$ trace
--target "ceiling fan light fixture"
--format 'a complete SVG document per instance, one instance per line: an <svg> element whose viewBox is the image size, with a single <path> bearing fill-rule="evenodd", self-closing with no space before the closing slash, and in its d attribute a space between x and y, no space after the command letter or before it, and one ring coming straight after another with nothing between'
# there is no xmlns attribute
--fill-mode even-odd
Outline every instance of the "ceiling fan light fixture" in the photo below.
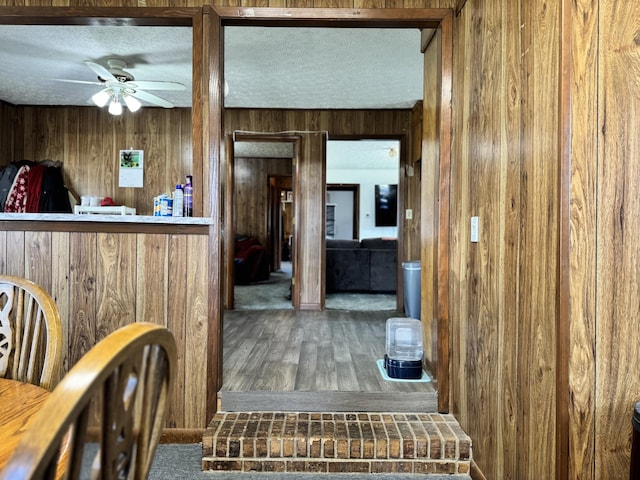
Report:
<svg viewBox="0 0 640 480"><path fill-rule="evenodd" d="M108 110L110 114L115 115L121 115L123 110L122 105L119 100L119 99L115 94L109 105L109 106Z"/></svg>
<svg viewBox="0 0 640 480"><path fill-rule="evenodd" d="M101 90L101 91L95 94L91 97L94 104L98 106L99 107L104 107L109 101L111 97L107 91L105 90Z"/></svg>
<svg viewBox="0 0 640 480"><path fill-rule="evenodd" d="M134 97L125 93L124 95L123 93L123 99L126 105L130 112L135 112L140 109L142 105L140 101L139 101Z"/></svg>

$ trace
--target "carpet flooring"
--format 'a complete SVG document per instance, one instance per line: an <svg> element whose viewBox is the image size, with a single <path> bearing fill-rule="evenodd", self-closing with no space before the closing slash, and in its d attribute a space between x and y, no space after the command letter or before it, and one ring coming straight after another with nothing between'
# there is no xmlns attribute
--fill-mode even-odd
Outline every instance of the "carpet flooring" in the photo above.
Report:
<svg viewBox="0 0 640 480"><path fill-rule="evenodd" d="M319 477L325 480L416 480L420 479L439 480L470 480L470 476L452 476L415 474L353 474L349 473L331 474L305 473L262 473L240 472L221 472L201 471L202 444L160 444L157 449L154 461L149 476L149 480L230 480L236 479L243 480L308 480ZM90 480L90 466L97 450L96 444L88 444L85 449L83 460L83 466L80 478L84 480Z"/></svg>
<svg viewBox="0 0 640 480"><path fill-rule="evenodd" d="M291 274L285 270L271 273L269 280L264 281L249 285L235 285L234 290L234 301L236 310L260 310L283 309L292 309L292 304L289 298ZM374 311L396 311L396 294L338 293L326 294L325 303L325 308L335 310Z"/></svg>

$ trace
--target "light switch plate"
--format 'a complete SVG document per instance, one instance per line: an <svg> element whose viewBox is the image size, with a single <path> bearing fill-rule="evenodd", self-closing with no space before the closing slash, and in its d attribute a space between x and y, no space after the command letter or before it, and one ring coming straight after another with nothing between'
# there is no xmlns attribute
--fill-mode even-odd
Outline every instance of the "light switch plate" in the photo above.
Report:
<svg viewBox="0 0 640 480"><path fill-rule="evenodd" d="M413 217L412 209L406 209L405 212L405 217L407 220L411 220Z"/></svg>
<svg viewBox="0 0 640 480"><path fill-rule="evenodd" d="M475 216L471 217L471 225L470 232L471 242L474 243L478 243L479 239L479 218L478 216Z"/></svg>

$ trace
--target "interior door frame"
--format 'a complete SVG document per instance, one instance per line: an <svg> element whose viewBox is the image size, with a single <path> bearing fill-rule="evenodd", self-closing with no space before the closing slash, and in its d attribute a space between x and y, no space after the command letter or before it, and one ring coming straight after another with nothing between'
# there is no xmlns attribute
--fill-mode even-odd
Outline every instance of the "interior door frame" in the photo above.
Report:
<svg viewBox="0 0 640 480"><path fill-rule="evenodd" d="M352 217L353 215L352 224L352 238L359 238L360 197L360 184L350 183L326 183L326 192L334 191L349 192L353 193L353 208Z"/></svg>
<svg viewBox="0 0 640 480"><path fill-rule="evenodd" d="M422 311L435 317L437 336L436 364L434 374L438 392L438 411L448 413L450 402L450 387L449 262L450 192L452 109L453 33L453 9L363 9L317 8L210 7L213 38L220 45L210 51L210 91L216 92L210 105L209 130L212 142L222 139L224 134L222 121L224 107L221 95L224 57L222 48L224 26L358 27L439 29L442 37L440 53L440 79L439 106L437 130L439 151L438 166L439 175L434 209L437 213L438 227L435 233L436 250L435 258L428 259L434 263L435 275L434 279L436 302L432 312ZM219 324L212 327L222 337L221 315L218 319ZM210 147L211 163L215 163L216 146ZM421 248L421 261L426 262L427 249ZM217 352L220 367L222 363L222 348ZM217 345L222 345L222 339L218 337ZM295 244L301 240L296 235ZM295 281L294 292L299 283ZM294 256L298 249L294 247Z"/></svg>
<svg viewBox="0 0 640 480"><path fill-rule="evenodd" d="M397 218L397 243L396 256L397 260L396 265L396 292L395 294L397 311L403 311L404 307L404 291L402 265L405 259L404 236L404 230L403 213L405 210L405 200L404 196L406 179L402 172L404 165L408 163L409 155L408 143L406 135L381 135L372 134L368 135L332 135L331 140L339 141L358 140L394 140L398 142L400 154L398 164L399 173L398 177ZM358 239L359 237L359 218L358 220ZM326 268L326 263L324 263L322 268ZM325 189L328 187L325 182ZM427 366L431 369L431 364ZM325 172L326 170L326 161L325 163Z"/></svg>
<svg viewBox="0 0 640 480"><path fill-rule="evenodd" d="M293 134L255 133L234 132L225 136L226 160L224 203L224 217L223 221L224 239L224 266L222 275L224 286L224 308L230 310L234 308L234 256L233 258L235 232L234 223L235 210L234 205L235 183L234 179L235 169L235 154L234 141L251 142L286 142L293 143L293 155L292 184L294 195L294 204L293 247L291 252L292 272L292 305L295 310L299 310L300 306L298 271L296 267L298 263L297 253L299 249L295 247L297 240L296 230L298 210L295 206L295 199L298 195L299 190L297 169L301 148L301 137Z"/></svg>

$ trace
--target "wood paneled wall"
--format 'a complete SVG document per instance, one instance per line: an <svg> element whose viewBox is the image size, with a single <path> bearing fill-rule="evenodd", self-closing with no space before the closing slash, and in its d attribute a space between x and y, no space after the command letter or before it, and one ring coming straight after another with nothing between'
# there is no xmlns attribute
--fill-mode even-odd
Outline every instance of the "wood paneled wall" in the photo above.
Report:
<svg viewBox="0 0 640 480"><path fill-rule="evenodd" d="M268 0L222 0L215 5L372 8L459 7L454 22L453 132L450 287L451 291L452 361L451 408L474 441L474 457L488 478L538 479L543 478L627 478L632 403L640 397L637 296L638 199L640 191L637 136L640 68L637 35L640 12L637 3L620 0ZM557 277L560 237L558 226L570 221L569 292L559 291ZM556 386L558 358L563 359L562 338L556 338L557 321L571 323L567 339L569 383ZM570 134L570 191L558 190L565 181L558 173L565 160L558 135L568 125ZM273 121L279 131L306 125L326 129L313 112L290 114L316 121ZM567 426L569 445L566 470L554 460ZM469 216L480 216L480 244L469 243ZM115 1L88 1L94 6L159 5L167 2ZM564 98L568 88L571 100L568 119L558 117L558 98ZM77 1L24 0L23 5L78 5ZM568 298L570 316L562 319L555 305ZM559 54L569 48L570 68L561 70ZM559 200L570 205L570 218L561 218ZM556 406L556 399L569 389L570 404ZM362 120L358 116L330 125L359 125ZM567 15L570 35L560 28ZM185 0L181 5L199 6L194 0ZM0 5L14 4L13 0L0 0ZM233 128L247 128L248 120Z"/></svg>
<svg viewBox="0 0 640 480"><path fill-rule="evenodd" d="M487 478L539 479L556 477L557 389L556 346L559 202L558 177L560 157L558 133L560 1L490 0L482 2L468 1L455 21L454 54L454 122L451 188L451 248L450 283L452 343L452 409L474 441L474 459ZM470 216L480 216L480 243L470 243Z"/></svg>
<svg viewBox="0 0 640 480"><path fill-rule="evenodd" d="M640 4L614 0L564 2L571 34L570 81L567 88L572 107L566 122L571 126L570 153L570 188L567 194L570 200L570 268L569 381L570 387L569 426L570 478L598 479L605 478L628 478L631 428L630 420L635 402L640 401L640 356L638 299L640 246L640 146L637 139L640 128Z"/></svg>
<svg viewBox="0 0 640 480"><path fill-rule="evenodd" d="M421 217L420 213L421 205L421 166L422 154L423 102L419 101L414 107L411 114L411 132L410 143L406 144L409 149L407 163L401 171L401 175L405 175L404 188L402 194L404 201L404 209L412 209L412 219L407 219L405 215L401 215L401 220L403 223L403 231L404 253L405 260L420 260L420 253L421 237L420 233ZM412 176L408 175L411 171Z"/></svg>
<svg viewBox="0 0 640 480"><path fill-rule="evenodd" d="M166 425L171 428L202 429L206 427L206 391L208 322L207 315L209 292L207 286L208 261L205 254L208 235L191 234L24 231L25 230L0 230L0 272L28 278L39 284L53 296L59 309L65 332L62 369L64 373L98 341L117 328L136 321L148 321L169 327L175 337L178 347L177 375Z"/></svg>
<svg viewBox="0 0 640 480"><path fill-rule="evenodd" d="M267 224L267 220L269 212L269 189L268 176L273 175L292 175L292 162L290 158L236 158L234 162L234 176L235 180L234 193L234 230L235 234L255 236L265 247L270 245Z"/></svg>
<svg viewBox="0 0 640 480"><path fill-rule="evenodd" d="M202 185L203 171L199 164L193 172L191 108L164 109L160 108L143 108L134 115L113 116L103 109L92 107L11 107L12 119L3 116L13 133L11 155L0 159L1 164L24 159L37 161L46 159L62 161L67 184L79 195L111 196L116 203L136 208L138 214L149 215L153 214L153 197L163 193L171 193L177 183L184 183L186 174L192 174ZM119 175L119 150L131 148L144 150L144 188L122 188L118 187ZM202 215L202 192L194 192L196 215Z"/></svg>
<svg viewBox="0 0 640 480"><path fill-rule="evenodd" d="M14 158L13 148L14 144L13 135L13 129L9 128L0 128L0 166L4 165ZM16 115L14 113L15 107L0 100L0 125L4 126L6 125L10 125Z"/></svg>

